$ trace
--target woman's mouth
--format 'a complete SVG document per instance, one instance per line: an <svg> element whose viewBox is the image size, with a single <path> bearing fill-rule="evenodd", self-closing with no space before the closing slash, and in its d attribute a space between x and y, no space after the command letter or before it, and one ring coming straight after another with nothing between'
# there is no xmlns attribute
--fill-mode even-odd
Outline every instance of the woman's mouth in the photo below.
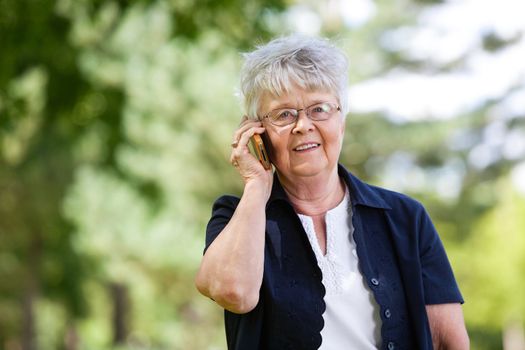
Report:
<svg viewBox="0 0 525 350"><path fill-rule="evenodd" d="M314 149L320 146L320 144L318 143L305 143L307 144L302 144L298 146L293 149L295 151L304 151Z"/></svg>

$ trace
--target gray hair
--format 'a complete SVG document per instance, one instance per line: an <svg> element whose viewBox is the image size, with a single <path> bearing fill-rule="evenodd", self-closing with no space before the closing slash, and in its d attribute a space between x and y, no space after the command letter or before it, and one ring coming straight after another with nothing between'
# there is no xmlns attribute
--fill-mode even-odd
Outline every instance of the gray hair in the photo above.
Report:
<svg viewBox="0 0 525 350"><path fill-rule="evenodd" d="M312 91L316 90L327 91L335 94L339 101L343 116L347 114L349 109L348 102L348 84L347 80L348 60L345 54L326 39L316 38L296 35L274 39L265 45L259 46L252 52L243 54L245 61L241 72L240 95L244 105L246 114L251 118L256 118L261 97L267 92L277 97L288 92L294 84L304 89Z"/></svg>

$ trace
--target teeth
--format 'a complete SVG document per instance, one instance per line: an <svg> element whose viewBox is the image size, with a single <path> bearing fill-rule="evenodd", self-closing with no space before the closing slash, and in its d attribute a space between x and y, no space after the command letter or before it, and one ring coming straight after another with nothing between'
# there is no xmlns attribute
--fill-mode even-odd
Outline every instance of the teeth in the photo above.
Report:
<svg viewBox="0 0 525 350"><path fill-rule="evenodd" d="M314 143L310 143L308 144L302 145L295 148L295 150L300 151L313 148L318 147L318 144Z"/></svg>

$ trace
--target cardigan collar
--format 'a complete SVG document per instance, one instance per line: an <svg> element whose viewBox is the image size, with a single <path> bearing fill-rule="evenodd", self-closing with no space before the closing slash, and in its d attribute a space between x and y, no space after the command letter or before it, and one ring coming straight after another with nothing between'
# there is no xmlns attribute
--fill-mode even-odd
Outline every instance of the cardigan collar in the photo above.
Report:
<svg viewBox="0 0 525 350"><path fill-rule="evenodd" d="M345 167L338 163L338 174L345 182L349 190L352 206L361 205L374 208L387 209L391 209L391 208L378 193L375 189L375 187L367 184L358 179L358 178L349 172ZM275 172L271 195L267 203L267 207L275 201L283 201L287 203L291 206L291 203L285 191L280 182L276 173Z"/></svg>

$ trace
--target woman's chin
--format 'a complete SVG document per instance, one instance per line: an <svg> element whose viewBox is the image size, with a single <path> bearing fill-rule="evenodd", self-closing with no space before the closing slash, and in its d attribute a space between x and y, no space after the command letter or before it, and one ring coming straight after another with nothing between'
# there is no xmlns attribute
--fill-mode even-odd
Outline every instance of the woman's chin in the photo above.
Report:
<svg viewBox="0 0 525 350"><path fill-rule="evenodd" d="M310 161L311 162L304 162L297 164L293 164L289 169L290 175L297 177L313 177L323 173L323 172L327 170L328 164L322 161L318 162L314 162Z"/></svg>

